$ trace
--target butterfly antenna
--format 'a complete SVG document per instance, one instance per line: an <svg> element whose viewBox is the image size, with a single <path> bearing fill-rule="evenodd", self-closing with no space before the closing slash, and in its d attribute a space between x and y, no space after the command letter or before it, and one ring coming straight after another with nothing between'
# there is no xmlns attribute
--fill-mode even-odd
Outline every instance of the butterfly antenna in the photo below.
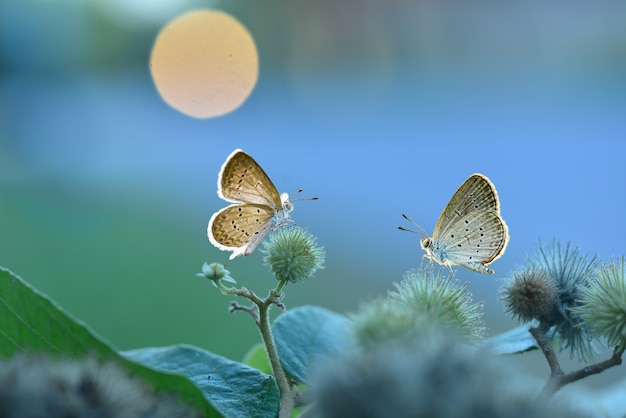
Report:
<svg viewBox="0 0 626 418"><path fill-rule="evenodd" d="M418 224L411 219L405 214L401 215L408 221L417 227L418 229L417 231L415 230L405 228L401 226L398 227L399 230L410 232L418 234L422 236L428 236L428 235L424 229Z"/></svg>
<svg viewBox="0 0 626 418"><path fill-rule="evenodd" d="M312 197L308 198L303 198L295 199L291 199L290 198L291 202L307 200L318 200L318 198L316 197ZM291 195L291 196L295 196L303 191L303 189L299 189L299 190Z"/></svg>

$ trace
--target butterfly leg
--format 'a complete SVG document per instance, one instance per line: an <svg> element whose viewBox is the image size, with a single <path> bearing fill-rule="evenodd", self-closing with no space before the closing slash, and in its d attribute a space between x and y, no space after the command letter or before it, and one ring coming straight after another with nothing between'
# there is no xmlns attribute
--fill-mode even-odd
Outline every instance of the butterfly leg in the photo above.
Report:
<svg viewBox="0 0 626 418"><path fill-rule="evenodd" d="M445 266L446 266L450 273L450 276L453 276L454 274L454 270L452 268L452 264L448 261L450 260L446 260L441 264Z"/></svg>
<svg viewBox="0 0 626 418"><path fill-rule="evenodd" d="M425 254L424 253L421 259L420 266L420 270L421 270L425 269L423 267L424 259L428 259L429 260L428 264L432 269L433 264L433 260Z"/></svg>

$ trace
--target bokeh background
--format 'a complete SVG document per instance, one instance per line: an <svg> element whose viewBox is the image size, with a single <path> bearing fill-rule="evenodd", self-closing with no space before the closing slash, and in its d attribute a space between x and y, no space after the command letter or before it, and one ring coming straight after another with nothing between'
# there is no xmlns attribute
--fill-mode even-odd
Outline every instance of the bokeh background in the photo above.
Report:
<svg viewBox="0 0 626 418"><path fill-rule="evenodd" d="M403 211L431 232L443 207L460 184L474 171L487 175L497 187L511 238L506 254L492 265L497 274L485 276L461 269L455 277L468 284L476 300L485 301L485 321L492 335L514 326L497 299L501 283L534 252L538 238L568 240L602 259L625 254L626 100L626 3L619 1L570 2L553 0L455 2L444 0L335 1L251 0L220 1L170 0L131 1L117 0L3 0L0 4L0 265L10 268L121 349L189 343L237 360L259 339L249 316L227 312L230 299L221 295L205 280L195 277L204 261L225 262L238 282L263 294L275 283L258 253L231 261L207 242L206 225L212 213L225 205L216 195L217 173L227 154L242 147L262 165L281 192L304 188L303 196L317 196L320 200L297 202L293 218L317 237L327 252L326 268L309 281L285 288L288 308L311 303L347 314L373 298L384 296L409 268L420 265L419 236L398 231ZM148 62L152 45L161 27L182 13L198 8L214 8L231 14L247 28L256 41L260 60L259 82L246 103L236 111L220 118L201 120L182 115L161 100L150 77ZM548 371L539 355L531 352L520 361L538 361L544 378ZM618 367L605 375L624 377ZM584 384L597 385L600 379L593 378Z"/></svg>

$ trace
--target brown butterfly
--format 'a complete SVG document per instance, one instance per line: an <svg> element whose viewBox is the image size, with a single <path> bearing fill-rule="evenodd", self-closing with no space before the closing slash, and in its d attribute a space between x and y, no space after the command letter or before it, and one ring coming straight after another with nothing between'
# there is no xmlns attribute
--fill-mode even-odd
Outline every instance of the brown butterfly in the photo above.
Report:
<svg viewBox="0 0 626 418"><path fill-rule="evenodd" d="M275 186L265 172L251 156L240 149L236 149L229 155L221 168L218 177L218 196L227 201L234 203L213 214L208 224L208 237L211 243L220 250L233 252L228 258L232 259L239 255L246 255L251 254L270 231L291 222L290 213L293 209L293 204L287 193L279 194Z"/></svg>
<svg viewBox="0 0 626 418"><path fill-rule="evenodd" d="M500 214L500 206L497 192L491 181L485 176L481 174L473 174L457 190L441 214L431 237L424 233L399 227L399 229L417 233L423 236L420 242L421 247L426 253L425 257L439 264L450 267L456 265L464 267L474 271L486 274L491 274L495 272L487 266L504 254L509 240L508 228ZM403 217L418 227L422 231L421 227L403 214Z"/></svg>

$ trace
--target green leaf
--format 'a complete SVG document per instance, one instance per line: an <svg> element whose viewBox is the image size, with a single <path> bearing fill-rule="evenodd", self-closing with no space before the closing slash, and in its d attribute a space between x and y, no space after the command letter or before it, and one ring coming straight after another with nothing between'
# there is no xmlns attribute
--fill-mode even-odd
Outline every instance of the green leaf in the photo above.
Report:
<svg viewBox="0 0 626 418"><path fill-rule="evenodd" d="M54 355L61 355L71 357L81 356L91 352L95 352L106 357L110 354L111 350L110 346L95 336L84 323L72 317L53 301L27 284L19 277L8 270L0 267L0 356L9 357L17 352L44 352Z"/></svg>
<svg viewBox="0 0 626 418"><path fill-rule="evenodd" d="M124 352L123 354L136 361L162 371L183 373L200 388L213 406L217 410L224 416L236 418L241 417L262 417L275 418L279 408L279 393L273 377L260 372L253 368L197 348L185 345L179 345L170 347L141 349Z"/></svg>
<svg viewBox="0 0 626 418"><path fill-rule="evenodd" d="M310 370L318 362L330 357L336 357L352 346L352 342L348 318L320 307L308 306L291 309L278 317L272 327L281 363L288 374L301 383L308 383Z"/></svg>
<svg viewBox="0 0 626 418"><path fill-rule="evenodd" d="M96 354L102 360L110 360L118 363L133 375L149 383L156 389L177 393L183 400L191 402L208 417L215 417L219 416L198 388L184 376L159 372L121 357L110 345L92 331L82 322L72 317L47 296L37 291L12 272L0 266L0 357L7 358L19 352L46 353L54 357L78 358Z"/></svg>
<svg viewBox="0 0 626 418"><path fill-rule="evenodd" d="M258 343L253 346L246 354L244 358L243 363L255 368L260 371L268 375L272 375L271 364L270 366L269 359L265 347L263 343Z"/></svg>
<svg viewBox="0 0 626 418"><path fill-rule="evenodd" d="M529 331L529 329L532 324L527 324L512 329L503 333L493 336L484 343L495 355L511 354L517 354L536 349L538 348L536 340L532 336Z"/></svg>

